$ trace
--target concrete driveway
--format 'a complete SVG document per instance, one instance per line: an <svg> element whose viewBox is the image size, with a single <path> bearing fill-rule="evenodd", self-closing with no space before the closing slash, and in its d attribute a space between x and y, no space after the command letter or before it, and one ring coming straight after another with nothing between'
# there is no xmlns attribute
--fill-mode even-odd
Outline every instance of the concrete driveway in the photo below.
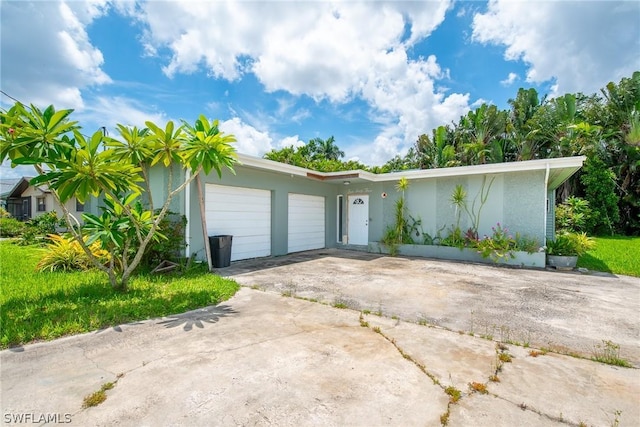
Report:
<svg viewBox="0 0 640 427"><path fill-rule="evenodd" d="M510 342L590 357L603 340L619 344L621 356L640 368L640 279L601 273L596 274L513 268L416 258L392 257L353 251L331 250L301 252L285 257L235 263L231 267L219 270L221 274L232 277L243 285L360 310L364 310L415 323L427 324L505 342Z"/></svg>
<svg viewBox="0 0 640 427"><path fill-rule="evenodd" d="M533 313L534 305L547 301L556 314L549 327L578 342L591 334L610 333L608 325L594 332L572 331L573 325L562 326L555 301L565 288L587 307L605 323L622 322L625 313L628 331L603 337L623 344L626 354L637 355L639 280L626 278L600 278L395 258L340 251L322 251L275 259L237 263L222 272L266 291L245 287L230 300L218 306L0 352L2 423L49 424L147 426L166 425L301 425L496 426L639 426L640 370L617 367L554 353L530 355L530 348L482 339L484 317L462 314L475 308L459 306L473 300L467 294L478 285L478 294L500 292L480 299L492 302L486 316L497 310L509 287L531 287L541 279L549 289L541 293L531 292L531 307L523 303L522 312ZM101 405L83 410L82 399L108 382L116 383ZM382 312L380 316L284 296L280 293L322 299L339 306L350 305ZM460 322L464 326L447 329L405 321L420 316L422 320L444 325ZM517 320L504 313L515 342L523 318ZM450 402L455 387L461 393L458 402ZM473 328L475 336L458 332ZM546 320L527 314L542 325ZM595 291L598 280L605 292ZM617 288L628 298L618 298ZM403 294L406 312L401 310ZM451 283L443 282L445 273Z"/></svg>

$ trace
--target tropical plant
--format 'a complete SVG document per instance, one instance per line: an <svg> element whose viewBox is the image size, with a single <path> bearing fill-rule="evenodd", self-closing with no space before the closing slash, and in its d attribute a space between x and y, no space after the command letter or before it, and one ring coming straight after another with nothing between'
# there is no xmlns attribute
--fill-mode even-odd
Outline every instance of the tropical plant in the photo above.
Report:
<svg viewBox="0 0 640 427"><path fill-rule="evenodd" d="M221 177L223 166L231 170L236 160L235 151L231 144L236 141L232 135L225 135L218 130L218 123L200 116L193 126L186 123L178 127L170 120L163 129L152 122L146 122L147 130L139 131L118 126L123 141L106 137L101 130L88 137L81 133L78 124L68 119L73 110L56 111L52 105L43 111L32 105L29 109L18 103L0 115L0 162L9 159L12 165L33 165L38 176L30 181L32 185L46 184L61 207L68 230L95 266L107 274L112 287L126 290L130 276L140 263L148 245L162 236L159 229L173 199L189 185L202 172L208 175L213 169ZM149 177L144 170L155 165L164 166L167 173L167 185L162 205L157 214L149 190L150 186ZM73 197L83 204L90 197L102 197L105 205L100 216L90 213L82 214L86 227L80 228L78 222L65 207L65 203ZM88 246L97 241L111 256L106 267L92 252ZM175 171L180 171L180 181L174 183Z"/></svg>
<svg viewBox="0 0 640 427"><path fill-rule="evenodd" d="M484 258L490 258L495 262L511 259L515 257L514 252L517 248L517 240L510 234L508 229L499 223L494 227L492 227L492 236L485 236L477 241L476 246L478 253Z"/></svg>
<svg viewBox="0 0 640 427"><path fill-rule="evenodd" d="M566 256L581 256L589 250L593 249L595 247L595 243L593 239L582 232L583 233L565 233L556 235L555 239L547 241L547 255Z"/></svg>
<svg viewBox="0 0 640 427"><path fill-rule="evenodd" d="M402 193L395 203L394 216L394 224L388 227L381 241L384 244L390 247L390 251L393 256L397 253L397 245L405 243L409 244L413 243L412 232L417 229L420 223L413 219L412 229L409 229L409 224L406 217L407 211L405 201L405 192L409 186L409 181L404 177L402 177L395 186L396 191Z"/></svg>
<svg viewBox="0 0 640 427"><path fill-rule="evenodd" d="M562 203L555 207L556 225L556 231L561 232L579 232L587 230L587 226L591 221L591 211L588 201L579 197L571 196Z"/></svg>
<svg viewBox="0 0 640 427"><path fill-rule="evenodd" d="M88 246L93 258L89 258L79 243L73 238L53 234L48 237L51 243L47 245L47 252L37 265L36 270L40 272L49 271L49 272L60 271L87 270L93 266L93 260L94 258L103 264L107 264L110 258L108 251L102 249L97 242Z"/></svg>

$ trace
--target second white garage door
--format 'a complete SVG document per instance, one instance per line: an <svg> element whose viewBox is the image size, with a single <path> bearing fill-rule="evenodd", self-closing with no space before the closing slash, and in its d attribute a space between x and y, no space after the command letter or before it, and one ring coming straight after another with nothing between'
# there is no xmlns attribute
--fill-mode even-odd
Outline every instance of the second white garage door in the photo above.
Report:
<svg viewBox="0 0 640 427"><path fill-rule="evenodd" d="M207 235L233 235L231 261L267 256L271 255L271 192L267 190L206 184L205 196Z"/></svg>
<svg viewBox="0 0 640 427"><path fill-rule="evenodd" d="M324 197L290 193L288 197L288 252L296 252L314 249L325 248L325 201Z"/></svg>

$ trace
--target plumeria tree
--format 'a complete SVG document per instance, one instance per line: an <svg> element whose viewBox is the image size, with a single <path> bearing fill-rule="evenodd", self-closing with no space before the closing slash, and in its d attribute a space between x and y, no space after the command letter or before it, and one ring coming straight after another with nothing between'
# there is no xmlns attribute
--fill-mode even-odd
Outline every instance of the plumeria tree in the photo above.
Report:
<svg viewBox="0 0 640 427"><path fill-rule="evenodd" d="M217 121L211 122L203 115L192 125L184 122L178 127L171 120L162 128L152 122L146 122L146 129L117 125L119 138L110 138L100 131L86 137L77 122L70 120L71 110L57 110L51 105L43 111L32 105L28 108L17 102L13 107L0 113L0 161L10 160L12 166L33 165L38 176L31 180L32 185L46 184L60 205L70 234L80 245L96 267L108 274L111 285L117 289L126 290L130 276L139 265L146 249L152 241L163 238L160 223L167 214L172 200L190 184L201 172L208 174L214 169L220 177L224 167L232 171L237 159L234 146L235 138L219 131ZM89 197L102 198L101 213L83 213L83 227L66 208L65 203L74 197L83 204ZM151 191L149 170L154 166L164 167L168 176L167 185L161 205L155 206ZM108 263L93 255L89 246L97 241L110 255ZM183 180L175 177L176 173L187 177Z"/></svg>

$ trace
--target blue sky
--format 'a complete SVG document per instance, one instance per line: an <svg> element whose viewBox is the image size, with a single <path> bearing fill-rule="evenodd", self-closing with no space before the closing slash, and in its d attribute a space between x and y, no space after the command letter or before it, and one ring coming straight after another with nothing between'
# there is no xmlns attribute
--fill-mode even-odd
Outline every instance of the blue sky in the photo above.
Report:
<svg viewBox="0 0 640 427"><path fill-rule="evenodd" d="M221 129L238 137L238 151L261 157L266 151L333 135L347 156L373 166L405 152L421 134L450 122L486 101L505 109L519 87L535 87L542 96L576 92L591 93L640 69L640 3L635 1L571 2L517 2L498 0L488 2L381 2L226 2L36 1L1 1L1 90L25 103L76 109L74 115L88 133L104 125L111 129L118 123L142 126L144 121L193 120L201 114L221 120ZM1 166L2 178L26 173ZM5 109L12 101L2 94L0 102Z"/></svg>

